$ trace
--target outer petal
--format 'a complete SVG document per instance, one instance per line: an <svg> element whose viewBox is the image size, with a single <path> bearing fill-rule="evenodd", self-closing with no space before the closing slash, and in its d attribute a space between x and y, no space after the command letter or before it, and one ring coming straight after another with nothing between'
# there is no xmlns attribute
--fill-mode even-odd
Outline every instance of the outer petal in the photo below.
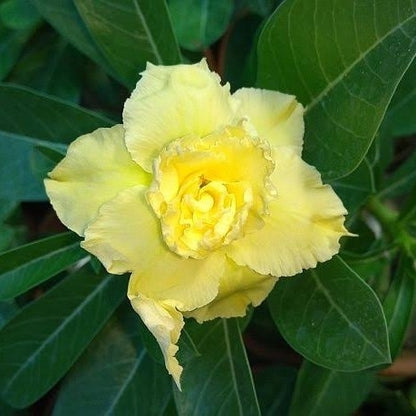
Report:
<svg viewBox="0 0 416 416"><path fill-rule="evenodd" d="M277 190L277 198L270 203L269 207L270 215L265 218L265 226L260 230L232 243L228 248L228 254L238 265L245 265L262 274L271 274L275 276L288 276L296 274L304 269L313 268L319 262L326 261L339 251L339 240L341 236L349 234L343 224L346 211L340 200L330 186L322 184L320 176L315 168L307 164L298 156L288 149L281 148L275 150L274 155L276 163L276 169L272 176L272 180Z"/></svg>
<svg viewBox="0 0 416 416"><path fill-rule="evenodd" d="M112 198L123 189L139 184L149 184L150 176L132 160L124 144L124 129L120 124L109 128L100 128L89 134L81 136L70 145L66 157L49 174L50 179L45 180L46 191L56 212L61 220L66 226L82 236L89 222L95 218L101 205Z"/></svg>
<svg viewBox="0 0 416 416"><path fill-rule="evenodd" d="M158 155L164 145L177 138L190 134L198 136L204 136L231 122L234 117L234 112L237 102L231 98L229 91L229 85L221 86L219 76L208 69L206 61L202 60L199 64L191 65L180 65L161 67L148 65L131 96L125 103L123 114L123 121L126 132L126 144L134 160L138 163L147 171L151 171L153 161Z"/></svg>
<svg viewBox="0 0 416 416"><path fill-rule="evenodd" d="M168 371L173 377L175 382L180 390L180 376L183 369L179 364L175 356L178 349L176 344L179 339L181 330L184 325L182 314L175 309L175 303L170 301L162 302L157 302L137 293L129 287L128 296L134 309L138 313L142 320L155 337L158 342L163 354L165 360L165 364Z"/></svg>
<svg viewBox="0 0 416 416"><path fill-rule="evenodd" d="M268 140L272 147L289 146L300 156L302 150L304 129L303 110L303 106L297 102L295 96L285 94L275 91L251 88L243 88L236 91L232 96L241 101L239 112L242 116L247 116L255 128L260 137Z"/></svg>
<svg viewBox="0 0 416 416"><path fill-rule="evenodd" d="M199 323L219 317L225 318L241 316L245 316L248 305L258 306L267 296L270 292L278 279L269 275L262 275L257 273L246 267L238 266L230 260L228 260L224 274L221 278L218 295L207 305L192 311L186 313L186 317L194 317Z"/></svg>
<svg viewBox="0 0 416 416"><path fill-rule="evenodd" d="M145 195L146 187L139 186L125 190L118 194L116 198L102 206L95 221L87 228L82 246L100 259L110 273L122 273L128 271L134 271L130 281L130 290L155 300L162 301L174 300L177 307L181 310L190 310L204 305L211 301L218 293L219 278L223 274L225 259L224 253L219 252L201 260L185 259L171 252L161 238L160 224L146 200Z"/></svg>

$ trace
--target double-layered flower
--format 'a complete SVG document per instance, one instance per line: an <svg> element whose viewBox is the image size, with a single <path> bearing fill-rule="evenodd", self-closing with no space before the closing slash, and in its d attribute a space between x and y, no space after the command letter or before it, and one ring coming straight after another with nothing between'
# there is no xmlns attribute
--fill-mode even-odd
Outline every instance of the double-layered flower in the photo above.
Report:
<svg viewBox="0 0 416 416"><path fill-rule="evenodd" d="M291 276L331 258L339 249L339 238L348 233L344 227L345 208L330 186L322 184L319 173L301 159L304 128L302 107L292 96L273 91L243 88L230 95L229 84L221 85L219 77L203 61L194 65L156 66L149 64L124 108L122 125L100 129L80 137L71 144L65 157L50 174L45 183L48 196L63 223L84 238L82 246L100 259L108 271L115 274L131 273L128 295L133 307L156 338L164 355L166 367L178 385L182 369L176 358L177 344L186 316L201 322L219 317L243 316L248 306L261 304L280 276Z"/></svg>

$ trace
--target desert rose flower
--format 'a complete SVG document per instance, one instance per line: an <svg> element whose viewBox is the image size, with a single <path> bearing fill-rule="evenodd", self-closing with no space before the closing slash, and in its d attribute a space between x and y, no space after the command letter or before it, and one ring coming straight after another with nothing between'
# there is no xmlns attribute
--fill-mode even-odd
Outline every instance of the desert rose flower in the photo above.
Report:
<svg viewBox="0 0 416 416"><path fill-rule="evenodd" d="M201 322L219 317L243 316L248 306L261 304L280 276L291 276L331 258L339 249L339 238L349 233L344 227L345 207L329 185L323 185L318 171L301 159L304 128L303 109L293 96L273 91L243 88L230 95L230 85L221 85L218 75L210 71L204 60L194 65L156 66L149 64L124 108L122 125L100 129L80 137L70 145L66 156L45 179L47 193L59 217L64 224L84 238L82 246L100 260L111 274L131 273L128 295L133 307L156 338L163 353L167 369L179 387L182 368L176 358L177 344L186 316Z"/></svg>

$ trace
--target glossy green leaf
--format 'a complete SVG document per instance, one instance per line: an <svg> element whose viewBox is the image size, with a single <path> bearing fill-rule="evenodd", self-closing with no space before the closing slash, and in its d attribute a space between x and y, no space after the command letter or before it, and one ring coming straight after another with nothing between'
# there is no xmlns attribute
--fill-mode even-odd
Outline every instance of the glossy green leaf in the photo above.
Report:
<svg viewBox="0 0 416 416"><path fill-rule="evenodd" d="M132 88L138 80L140 72L145 69L146 61L155 64L177 64L180 60L179 50L172 29L164 0L126 0L122 2L109 2L105 0L75 0L74 2L82 18L92 37L113 69L128 87Z"/></svg>
<svg viewBox="0 0 416 416"><path fill-rule="evenodd" d="M156 363L148 356L139 336L137 328L138 317L132 309L130 303L126 302L122 309L115 317L94 340L66 378L60 391L53 412L53 416L92 415L162 415L172 397L171 380L164 367Z"/></svg>
<svg viewBox="0 0 416 416"><path fill-rule="evenodd" d="M169 8L174 29L180 44L183 48L195 51L206 49L224 34L231 19L234 5L232 1L214 0L169 0Z"/></svg>
<svg viewBox="0 0 416 416"><path fill-rule="evenodd" d="M66 269L77 261L88 256L88 253L81 249L79 243L79 238L73 233L68 232L34 242L6 252L0 255L0 299L8 299L13 298L53 276Z"/></svg>
<svg viewBox="0 0 416 416"><path fill-rule="evenodd" d="M68 143L80 135L87 133L100 127L107 127L115 123L105 117L93 112L56 98L35 91L28 88L7 84L0 84L0 108L7 108L7 112L0 113L0 131L61 143Z"/></svg>
<svg viewBox="0 0 416 416"><path fill-rule="evenodd" d="M369 392L375 380L375 375L371 372L338 372L317 366L305 360L298 374L295 390L292 400L290 411L290 416L321 416L326 415L351 416L364 400Z"/></svg>
<svg viewBox="0 0 416 416"><path fill-rule="evenodd" d="M117 75L107 61L102 51L95 42L93 38L81 17L73 0L32 0L40 13L58 32L74 46L104 69L110 75L117 79Z"/></svg>
<svg viewBox="0 0 416 416"><path fill-rule="evenodd" d="M189 321L186 326L188 333L200 355L189 359L185 362L180 361L184 367L181 380L182 384L182 393L175 389L175 399L178 411L181 416L194 415L202 416L207 415L248 415L252 416L260 414L259 406L249 365L242 339L238 321L234 319L217 319L217 320L199 325Z"/></svg>
<svg viewBox="0 0 416 416"><path fill-rule="evenodd" d="M279 366L271 366L254 374L254 378L259 400L262 416L284 416L288 415L290 403L294 388L297 373L296 368Z"/></svg>
<svg viewBox="0 0 416 416"><path fill-rule="evenodd" d="M414 260L401 256L397 270L393 277L393 281L385 299L383 303L384 312L386 317L389 336L392 359L395 359L399 353L402 345L404 341L409 324L412 317L412 313L414 305L416 290L416 273L414 264Z"/></svg>
<svg viewBox="0 0 416 416"><path fill-rule="evenodd" d="M390 355L386 322L380 302L371 288L339 257L335 257L331 261L320 264L317 268L305 272L300 276L281 279L269 298L270 311L279 330L288 343L298 352L314 363L338 371L358 371L380 364L390 362Z"/></svg>
<svg viewBox="0 0 416 416"><path fill-rule="evenodd" d="M36 401L64 375L87 346L125 296L127 280L119 276L98 276L87 270L81 270L69 276L42 297L27 306L0 331L0 388L3 398L14 407L23 408Z"/></svg>
<svg viewBox="0 0 416 416"><path fill-rule="evenodd" d="M398 83L415 56L416 50L416 4L415 0L352 0L344 3L334 0L313 1L307 0L287 0L279 7L266 24L259 41L258 50L258 86L294 94L305 107L305 120L306 124L304 154L305 160L315 165L326 179L333 179L344 176L356 168L364 157L377 131L392 96Z"/></svg>

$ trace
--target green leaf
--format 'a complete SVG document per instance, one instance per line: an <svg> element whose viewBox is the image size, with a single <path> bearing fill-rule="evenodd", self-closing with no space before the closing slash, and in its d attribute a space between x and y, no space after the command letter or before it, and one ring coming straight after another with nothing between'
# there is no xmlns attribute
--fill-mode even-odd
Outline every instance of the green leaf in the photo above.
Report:
<svg viewBox="0 0 416 416"><path fill-rule="evenodd" d="M42 92L55 96L74 103L78 102L81 95L81 89L85 72L86 59L74 48L54 31L52 29L39 32L31 41L20 58L8 79L11 82L30 87Z"/></svg>
<svg viewBox="0 0 416 416"><path fill-rule="evenodd" d="M230 82L231 88L235 90L242 87L249 86L254 84L256 67L254 63L255 49L259 32L259 28L262 21L260 17L255 15L248 15L238 20L230 29L225 59L224 80Z"/></svg>
<svg viewBox="0 0 416 416"><path fill-rule="evenodd" d="M346 175L359 165L371 144L398 83L416 54L416 23L415 0L351 0L347 2L332 0L317 1L303 0L287 0L279 7L266 24L259 41L258 50L258 86L295 94L302 104L306 106L305 115L306 124L304 154L305 160L315 165L326 179L334 179Z"/></svg>
<svg viewBox="0 0 416 416"><path fill-rule="evenodd" d="M16 408L23 408L34 402L53 386L68 370L121 302L126 292L126 278L111 275L99 276L86 270L81 270L69 276L42 297L27 306L0 331L0 386L4 400Z"/></svg>
<svg viewBox="0 0 416 416"><path fill-rule="evenodd" d="M413 186L414 186L416 177L416 172L415 168L416 164L416 153L414 153L409 156L407 160L398 167L382 184L381 189L378 195L379 198L393 197L404 194L410 191Z"/></svg>
<svg viewBox="0 0 416 416"><path fill-rule="evenodd" d="M107 127L115 123L105 117L98 114L62 100L37 92L28 88L10 84L0 84L0 108L7 108L7 112L0 112L0 131L61 143L68 143L80 135L87 133L100 127Z"/></svg>
<svg viewBox="0 0 416 416"><path fill-rule="evenodd" d="M416 110L416 60L413 61L400 82L388 108L385 120L384 120L381 128L385 131L388 136L398 137L401 136L408 136L416 133L416 120L415 116Z"/></svg>
<svg viewBox="0 0 416 416"><path fill-rule="evenodd" d="M101 50L95 42L84 22L81 17L73 0L32 0L38 9L41 15L66 39L79 50L99 65L110 75L117 79L117 75L107 61Z"/></svg>
<svg viewBox="0 0 416 416"><path fill-rule="evenodd" d="M322 263L315 269L305 272L300 276L281 279L269 298L270 311L279 330L288 343L298 352L311 361L321 366L340 371L358 371L380 364L390 362L390 356L386 323L381 304L372 289L339 257L335 257L330 262Z"/></svg>
<svg viewBox="0 0 416 416"><path fill-rule="evenodd" d="M18 201L32 201L45 200L46 196L42 182L36 175L32 168L32 153L34 149L34 145L53 146L54 144L39 140L30 138L24 136L5 133L0 131L0 180L2 184L0 188L0 198Z"/></svg>
<svg viewBox="0 0 416 416"><path fill-rule="evenodd" d="M117 314L118 320L114 318L94 340L68 375L59 393L52 416L95 415L162 415L168 404L172 395L171 380L164 367L156 363L147 355L138 335L137 326L138 318L132 309L130 304L126 302L121 311Z"/></svg>
<svg viewBox="0 0 416 416"><path fill-rule="evenodd" d="M182 393L175 389L175 399L179 415L196 415L200 416L209 415L248 415L252 416L260 414L259 406L248 361L242 339L238 321L234 319L219 319L200 325L188 321L186 328L194 344L200 355L189 359L184 363L180 360L184 367L181 380L182 386Z"/></svg>
<svg viewBox="0 0 416 416"><path fill-rule="evenodd" d="M326 415L351 416L364 400L369 392L375 380L375 376L372 372L344 373L326 369L315 365L305 360L298 374L295 391L292 400L290 411L290 416L319 416Z"/></svg>
<svg viewBox="0 0 416 416"><path fill-rule="evenodd" d="M0 6L0 18L6 26L12 29L26 29L30 28L34 26L40 22L40 16L36 8L31 3L26 0L8 0L3 2Z"/></svg>
<svg viewBox="0 0 416 416"><path fill-rule="evenodd" d="M401 256L396 273L394 275L394 279L383 303L384 312L386 317L390 343L391 355L393 360L397 357L399 353L412 317L412 313L414 305L416 289L416 273L413 259Z"/></svg>
<svg viewBox="0 0 416 416"><path fill-rule="evenodd" d="M196 51L202 50L207 48L222 36L226 30L232 16L234 6L232 1L214 0L170 0L168 4L174 29L179 42L182 47L189 50Z"/></svg>
<svg viewBox="0 0 416 416"><path fill-rule="evenodd" d="M19 309L14 301L0 301L0 329L5 326L6 323L11 320L13 316L17 313Z"/></svg>
<svg viewBox="0 0 416 416"><path fill-rule="evenodd" d="M359 209L370 195L375 192L375 184L372 167L367 157L365 157L357 169L347 176L331 182L331 185L341 199L350 216Z"/></svg>
<svg viewBox="0 0 416 416"><path fill-rule="evenodd" d="M148 61L154 64L175 64L180 62L180 56L167 11L165 0L126 0L122 2L109 2L105 0L75 0L75 4L84 22L96 44L119 77L129 88L133 88L139 77L139 73L144 69Z"/></svg>
<svg viewBox="0 0 416 416"><path fill-rule="evenodd" d="M296 377L296 371L293 367L271 366L263 370L254 374L254 378L259 400L261 410L263 416L284 416L288 415L290 403L294 388Z"/></svg>
<svg viewBox="0 0 416 416"><path fill-rule="evenodd" d="M74 233L69 232L40 240L0 254L0 299L9 299L13 298L66 269L77 261L88 256L86 252L80 248L79 239Z"/></svg>
<svg viewBox="0 0 416 416"><path fill-rule="evenodd" d="M16 63L19 57L24 46L31 36L33 32L33 29L19 30L12 30L5 28L0 21L0 57L1 55L0 64L0 80L2 80L8 75L10 71Z"/></svg>
<svg viewBox="0 0 416 416"><path fill-rule="evenodd" d="M19 201L24 200L46 200L43 184L32 170L34 146L41 146L62 151L66 146L62 143L68 143L78 136L91 131L99 127L105 127L113 124L110 120L95 113L55 98L19 86L4 84L0 84L0 108L7 108L7 112L0 112L0 181L2 185L0 189L0 198Z"/></svg>

